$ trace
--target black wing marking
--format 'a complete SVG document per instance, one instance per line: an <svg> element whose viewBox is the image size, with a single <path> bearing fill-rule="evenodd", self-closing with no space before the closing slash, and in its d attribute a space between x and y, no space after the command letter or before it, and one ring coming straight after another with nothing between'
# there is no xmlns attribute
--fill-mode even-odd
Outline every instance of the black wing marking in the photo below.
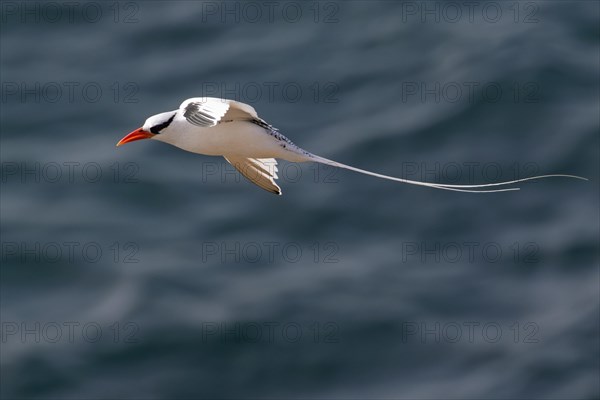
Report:
<svg viewBox="0 0 600 400"><path fill-rule="evenodd" d="M299 152L306 155L312 156L312 154L299 147L288 138L284 135L280 133L278 129L259 118L255 118L249 121L265 129L267 133L275 138L280 142L280 146L285 149L288 149L293 152Z"/></svg>

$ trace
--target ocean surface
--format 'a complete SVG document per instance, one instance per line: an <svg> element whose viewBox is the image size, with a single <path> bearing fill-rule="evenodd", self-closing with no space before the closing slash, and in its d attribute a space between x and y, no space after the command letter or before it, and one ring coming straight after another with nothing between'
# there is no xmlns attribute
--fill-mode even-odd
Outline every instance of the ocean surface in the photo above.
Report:
<svg viewBox="0 0 600 400"><path fill-rule="evenodd" d="M371 1L245 2L230 1L0 2L1 159L0 394L2 399L560 399L600 398L599 188L600 60L599 2L592 1L474 2ZM279 163L283 196L274 196L243 180L222 158L195 155L156 141L140 141L116 148L116 142L152 115L177 108L184 99L197 96L226 97L251 104L259 115L303 148L336 161L403 178L455 184L489 183L540 174L565 173L587 177L589 181L559 178L520 184L522 191L482 195L441 191L397 183L318 165Z"/></svg>

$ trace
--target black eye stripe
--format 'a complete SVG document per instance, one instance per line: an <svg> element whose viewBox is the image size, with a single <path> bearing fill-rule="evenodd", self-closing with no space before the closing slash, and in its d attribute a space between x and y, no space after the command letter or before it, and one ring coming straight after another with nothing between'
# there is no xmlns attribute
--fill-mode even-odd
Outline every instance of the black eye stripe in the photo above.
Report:
<svg viewBox="0 0 600 400"><path fill-rule="evenodd" d="M159 134L161 130L169 126L174 119L175 115L175 113L170 119L163 123L152 127L150 129L151 133L155 134Z"/></svg>

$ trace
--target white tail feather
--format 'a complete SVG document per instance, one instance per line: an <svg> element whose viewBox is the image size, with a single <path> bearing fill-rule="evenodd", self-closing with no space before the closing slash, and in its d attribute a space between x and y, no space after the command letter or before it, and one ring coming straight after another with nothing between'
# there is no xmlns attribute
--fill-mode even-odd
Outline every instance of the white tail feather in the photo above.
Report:
<svg viewBox="0 0 600 400"><path fill-rule="evenodd" d="M541 179L555 177L562 177L586 180L588 179L579 176L559 174L551 175L544 175L524 178L516 180L495 183L474 185L459 185L449 184L431 183L411 180L394 177L376 173L350 166L334 161L312 154L309 159L316 162L349 170L383 179L404 183L434 188L443 190L463 192L474 193L492 193L512 191L517 191L521 188L512 188L481 190L471 190L478 188L484 188L498 186L510 185L526 181Z"/></svg>

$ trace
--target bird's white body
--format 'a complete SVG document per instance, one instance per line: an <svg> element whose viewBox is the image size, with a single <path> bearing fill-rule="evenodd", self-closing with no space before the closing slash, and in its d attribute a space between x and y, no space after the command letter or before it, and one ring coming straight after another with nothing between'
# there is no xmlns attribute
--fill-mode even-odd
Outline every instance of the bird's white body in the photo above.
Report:
<svg viewBox="0 0 600 400"><path fill-rule="evenodd" d="M514 184L518 182L554 176L559 176L584 179L573 175L548 175L532 177L512 181L478 185L455 185L414 181L380 174L339 163L313 154L297 146L275 128L259 117L253 107L243 103L231 100L205 97L187 99L180 105L179 109L158 114L147 119L144 126L132 132L121 140L117 146L131 141L148 138L165 142L190 152L212 156L222 156L233 165L248 179L262 188L276 194L281 194L281 190L275 182L277 178L277 158L293 162L316 162L350 170L364 174L398 182L452 191L482 193L518 190L518 188L475 190L475 189Z"/></svg>
<svg viewBox="0 0 600 400"><path fill-rule="evenodd" d="M293 148L282 148L280 141L273 136L265 133L265 129L253 123L245 121L233 121L226 124L220 124L210 128L197 127L184 121L177 121L177 116L173 123L178 123L164 133L157 135L155 139L175 146L187 151L200 154L214 156L225 156L229 155L250 158L273 158L296 162L309 161L305 155L295 152Z"/></svg>

